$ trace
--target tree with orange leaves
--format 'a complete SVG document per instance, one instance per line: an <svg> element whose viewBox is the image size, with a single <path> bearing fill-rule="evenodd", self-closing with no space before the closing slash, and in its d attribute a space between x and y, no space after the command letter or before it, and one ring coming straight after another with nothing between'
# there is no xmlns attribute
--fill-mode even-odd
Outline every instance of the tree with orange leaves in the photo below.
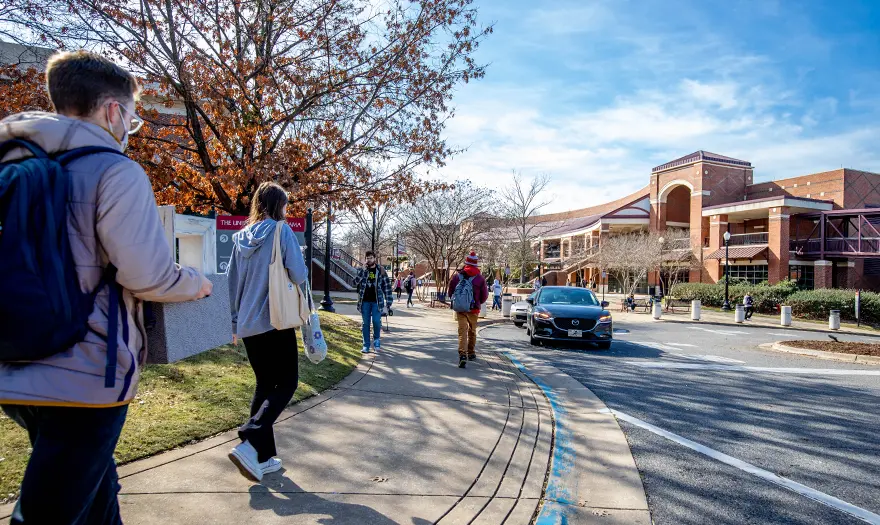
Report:
<svg viewBox="0 0 880 525"><path fill-rule="evenodd" d="M452 116L451 98L456 85L483 77L485 70L472 56L492 28L479 26L472 0L389 0L379 4L366 0L144 0L134 3L124 0L9 0L19 7L18 32L35 42L53 42L69 48L91 47L116 58L145 80L141 107L148 124L132 141L131 155L147 168L159 200L204 212L212 208L235 214L248 210L248 197L261 181L274 180L289 190L297 208L331 199L337 208L352 209L366 202L382 202L392 195L414 197L443 185L421 181L416 174L441 166L456 150L442 138L446 120ZM15 80L16 88L39 86L38 76ZM8 98L0 96L0 113L18 110Z"/></svg>

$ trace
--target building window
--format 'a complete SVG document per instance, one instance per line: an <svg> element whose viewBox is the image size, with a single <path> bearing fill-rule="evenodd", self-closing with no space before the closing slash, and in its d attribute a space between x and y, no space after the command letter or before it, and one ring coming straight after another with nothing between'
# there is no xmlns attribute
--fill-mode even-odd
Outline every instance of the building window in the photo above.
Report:
<svg viewBox="0 0 880 525"><path fill-rule="evenodd" d="M790 266L789 279L797 282L799 288L804 289L808 289L810 290L814 288L814 266L809 266L794 265Z"/></svg>
<svg viewBox="0 0 880 525"><path fill-rule="evenodd" d="M727 268L730 279L738 279L747 281L754 285L768 280L768 266L764 265L730 265Z"/></svg>

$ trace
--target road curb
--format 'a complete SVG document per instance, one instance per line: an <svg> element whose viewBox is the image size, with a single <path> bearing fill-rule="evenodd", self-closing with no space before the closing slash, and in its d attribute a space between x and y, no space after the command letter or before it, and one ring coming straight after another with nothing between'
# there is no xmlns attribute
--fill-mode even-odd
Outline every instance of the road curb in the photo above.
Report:
<svg viewBox="0 0 880 525"><path fill-rule="evenodd" d="M762 349L813 357L820 359L870 365L880 365L880 357L851 354L836 352L832 352L788 346L779 341L774 343L765 343L758 346Z"/></svg>
<svg viewBox="0 0 880 525"><path fill-rule="evenodd" d="M651 518L642 481L627 441L617 421L604 404L593 392L559 369L527 355L502 352L500 353L542 390L549 402L554 415L554 443L551 468L544 497L544 503L534 525L582 524L587 525L651 525Z"/></svg>
<svg viewBox="0 0 880 525"><path fill-rule="evenodd" d="M761 324L755 324L747 322L741 323L731 323L701 320L697 321L680 319L669 319L661 317L658 321L663 322L683 324L692 324L709 325L731 327L743 327L762 328L776 330L809 332L829 334L840 334L863 337L876 338L880 338L880 334L869 333L846 330L836 330L813 328L807 328L788 326Z"/></svg>

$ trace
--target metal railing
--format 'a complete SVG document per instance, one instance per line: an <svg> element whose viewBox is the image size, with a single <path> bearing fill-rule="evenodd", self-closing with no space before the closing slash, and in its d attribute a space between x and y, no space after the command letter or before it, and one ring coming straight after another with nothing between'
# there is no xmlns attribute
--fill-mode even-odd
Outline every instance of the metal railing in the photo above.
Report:
<svg viewBox="0 0 880 525"><path fill-rule="evenodd" d="M354 266L352 269L347 268L331 255L330 264L330 271L351 287L355 287L357 270ZM323 238L315 237L313 240L314 260L319 262L323 267L326 244Z"/></svg>
<svg viewBox="0 0 880 525"><path fill-rule="evenodd" d="M864 253L868 254L875 253L880 255L880 238L874 237L863 237L860 239L857 237L826 237L824 251L828 253ZM803 240L790 240L790 250L800 254L820 254L822 251L822 241L818 238Z"/></svg>
<svg viewBox="0 0 880 525"><path fill-rule="evenodd" d="M757 245L768 244L768 232L755 232L757 233L735 234L731 235L729 243L730 246L736 246Z"/></svg>

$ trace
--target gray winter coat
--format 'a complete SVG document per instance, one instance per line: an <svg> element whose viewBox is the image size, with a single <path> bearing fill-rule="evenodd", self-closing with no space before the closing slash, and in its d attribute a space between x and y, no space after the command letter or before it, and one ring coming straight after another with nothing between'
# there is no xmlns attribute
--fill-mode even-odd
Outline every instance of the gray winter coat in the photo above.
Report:
<svg viewBox="0 0 880 525"><path fill-rule="evenodd" d="M269 298L269 270L277 221L267 219L260 222L250 225L233 236L233 251L227 271L230 293L230 306L234 333L241 337L253 336L273 330L270 321ZM305 282L308 274L299 244L292 230L285 226L281 231L280 243L283 263L292 283L301 284Z"/></svg>
<svg viewBox="0 0 880 525"><path fill-rule="evenodd" d="M90 330L85 339L65 352L32 363L0 364L0 404L106 407L126 404L134 397L146 354L146 340L143 324L142 301L173 302L195 299L201 290L201 277L195 270L175 264L162 227L150 181L138 163L117 155L104 153L81 158L67 165L72 179L67 220L70 245L82 291L91 292L96 288L108 262L118 267L117 282L124 288L120 305L116 378L114 388L104 388L108 325L109 294L106 287L98 293L89 322ZM31 111L0 120L0 142L13 138L28 138L50 153L86 146L121 147L109 133L97 125L55 114ZM2 159L6 161L27 156L18 148Z"/></svg>

